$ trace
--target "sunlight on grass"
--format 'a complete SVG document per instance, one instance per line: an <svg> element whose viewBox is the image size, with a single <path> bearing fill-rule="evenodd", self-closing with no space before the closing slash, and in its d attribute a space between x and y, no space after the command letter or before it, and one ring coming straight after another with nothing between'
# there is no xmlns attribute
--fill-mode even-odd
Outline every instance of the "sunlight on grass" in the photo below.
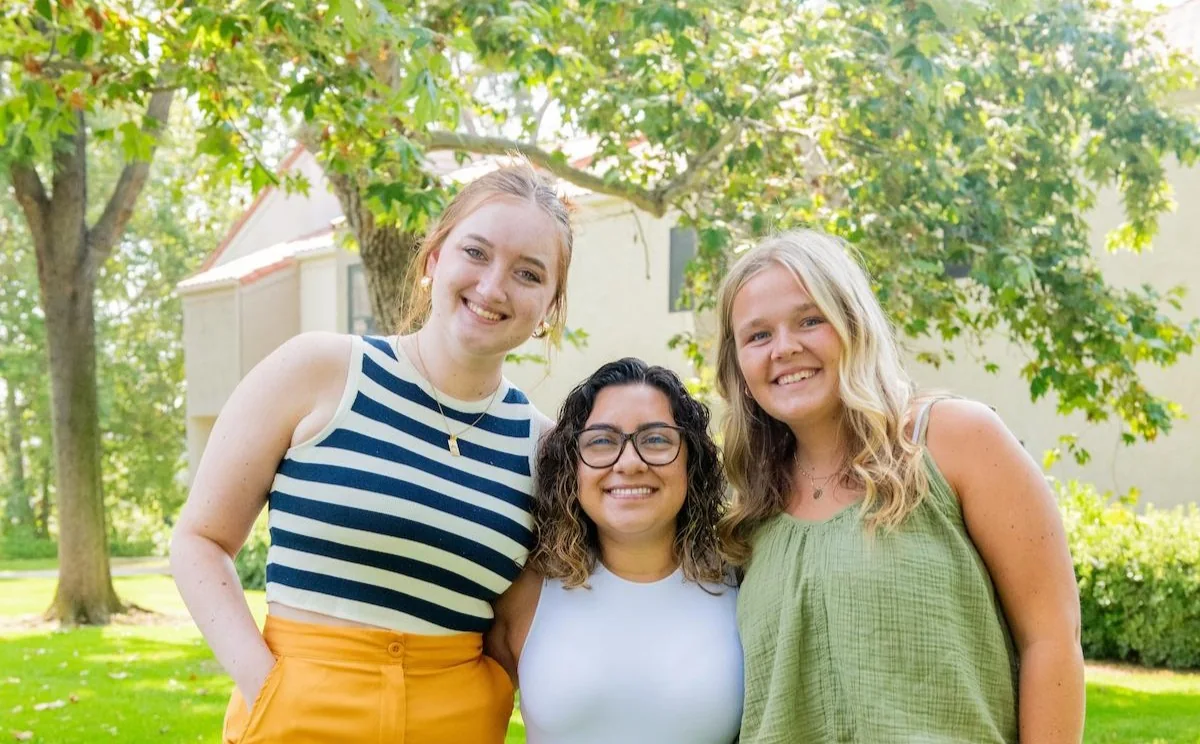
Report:
<svg viewBox="0 0 1200 744"><path fill-rule="evenodd" d="M0 559L0 572L13 571L36 571L53 569L57 568L58 563L57 558L46 558L44 559Z"/></svg>
<svg viewBox="0 0 1200 744"><path fill-rule="evenodd" d="M33 731L33 742L148 741L213 741L217 736L232 683L219 666L191 622L171 579L165 576L133 576L113 580L120 597L158 615L136 617L141 624L59 631L46 626L0 628L0 708L6 716L0 734ZM1200 673L1177 673L1098 663L1088 667L1088 718L1085 744L1200 744ZM55 589L53 579L0 580L0 621L24 615L35 619L48 605ZM506 744L525 744L525 734L520 712L514 708ZM261 624L266 610L263 592L248 592L247 598L256 620Z"/></svg>
<svg viewBox="0 0 1200 744"><path fill-rule="evenodd" d="M1146 669L1123 665L1095 664L1087 667L1088 705L1085 744L1121 744L1136 742L1140 744L1200 744L1200 673L1185 673Z"/></svg>

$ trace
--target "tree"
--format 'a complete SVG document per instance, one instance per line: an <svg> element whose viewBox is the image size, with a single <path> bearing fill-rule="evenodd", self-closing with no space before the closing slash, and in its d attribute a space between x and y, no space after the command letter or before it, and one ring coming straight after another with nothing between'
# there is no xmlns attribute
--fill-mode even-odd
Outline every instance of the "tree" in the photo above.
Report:
<svg viewBox="0 0 1200 744"><path fill-rule="evenodd" d="M105 622L120 605L112 586L107 556L100 469L100 437L97 399L94 296L98 273L122 234L149 173L149 164L175 93L171 88L155 89L140 77L157 53L157 64L171 66L169 51L150 49L148 19L135 19L116 10L99 11L96 7L41 1L7 11L0 21L6 43L0 125L5 145L3 160L36 252L41 303L45 318L51 390L59 532L59 582L49 615L69 623ZM88 149L88 114L105 108L126 114L119 126L128 160L97 216L89 216ZM90 60L103 55L106 67L89 67ZM144 123L139 128L130 112L135 105ZM48 192L38 166L42 166L52 186Z"/></svg>
<svg viewBox="0 0 1200 744"><path fill-rule="evenodd" d="M1196 121L1171 107L1170 96L1194 82L1181 57L1168 52L1143 15L1104 0L962 4L884 0L806 4L791 2L544 2L372 5L361 12L350 2L305 15L266 2L258 19L234 5L209 21L241 41L231 80L267 59L285 108L301 121L306 144L320 156L362 250L377 314L389 328L415 234L442 203L442 187L422 164L436 151L477 154L519 152L567 181L622 198L655 216L676 210L700 232L700 253L692 274L694 307L704 311L735 247L771 230L803 224L820 226L854 240L879 281L878 294L902 331L914 337L976 338L999 329L1031 356L1022 372L1035 399L1054 391L1060 412L1082 411L1090 421L1116 414L1125 422L1127 441L1158 436L1182 411L1143 386L1137 368L1144 363L1167 365L1194 349L1200 327L1163 312L1179 308L1181 290L1115 289L1098 273L1085 217L1099 188L1114 183L1123 196L1127 222L1109 237L1109 249L1139 251L1148 245L1170 200L1162 162L1169 157L1191 165L1200 153ZM544 106L528 106L528 91L550 92L564 123L557 136L586 136L597 142L589 167L572 166L562 152L537 142ZM257 84L233 103L223 94L219 105L252 112ZM235 138L222 144L230 163L243 152ZM680 338L699 358L702 340Z"/></svg>

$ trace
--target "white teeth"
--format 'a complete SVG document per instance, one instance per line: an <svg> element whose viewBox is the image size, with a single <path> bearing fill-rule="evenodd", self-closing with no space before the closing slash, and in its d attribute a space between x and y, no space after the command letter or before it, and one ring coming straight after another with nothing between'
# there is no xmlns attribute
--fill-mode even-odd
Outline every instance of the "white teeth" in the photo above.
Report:
<svg viewBox="0 0 1200 744"><path fill-rule="evenodd" d="M649 495L652 491L652 489L648 487L641 487L637 488L621 488L609 489L608 493L615 496L632 496Z"/></svg>
<svg viewBox="0 0 1200 744"><path fill-rule="evenodd" d="M804 370L799 372L783 376L777 380L777 384L784 385L790 384L811 378L817 373L817 370Z"/></svg>
<svg viewBox="0 0 1200 744"><path fill-rule="evenodd" d="M487 320L498 321L504 317L500 314L491 312L469 301L466 304L468 308L474 313Z"/></svg>

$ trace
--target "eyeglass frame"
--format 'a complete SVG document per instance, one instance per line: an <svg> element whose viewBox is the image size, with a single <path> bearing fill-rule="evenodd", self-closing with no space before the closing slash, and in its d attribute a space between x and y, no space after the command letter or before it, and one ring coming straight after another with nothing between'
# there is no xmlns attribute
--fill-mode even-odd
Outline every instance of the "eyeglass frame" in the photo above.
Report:
<svg viewBox="0 0 1200 744"><path fill-rule="evenodd" d="M613 467L618 463L623 455L626 445L632 443L636 455L647 467L664 467L672 464L677 461L687 439L687 431L679 426L662 423L648 423L638 427L632 432L626 433L610 425L602 424L584 428L578 431L574 437L576 452L580 462L590 468L597 470ZM671 429L678 433L680 437L679 443L674 455L670 460L664 463L652 463L646 460L638 447L636 437L646 430L659 428ZM600 466L593 465L585 460L579 440L581 436L590 431L605 431L621 437L617 452L611 463Z"/></svg>

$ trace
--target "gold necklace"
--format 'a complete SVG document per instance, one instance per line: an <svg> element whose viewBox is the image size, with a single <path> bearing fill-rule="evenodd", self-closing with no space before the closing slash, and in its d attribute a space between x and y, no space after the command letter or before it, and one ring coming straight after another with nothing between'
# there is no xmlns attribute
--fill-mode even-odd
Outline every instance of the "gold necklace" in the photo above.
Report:
<svg viewBox="0 0 1200 744"><path fill-rule="evenodd" d="M421 371L429 385L443 422L448 438L448 449L453 456L457 457L461 454L459 449L458 438L476 426L489 411L502 385L498 385L489 400L487 405L477 418L456 434L452 432L437 392L436 386L432 380L422 356L419 341L419 335L413 334L414 344L421 367ZM400 335L396 335L395 347L397 354L404 353L400 350L399 341Z"/></svg>
<svg viewBox="0 0 1200 744"><path fill-rule="evenodd" d="M814 501L820 499L824 492L826 484L833 478L842 474L847 467L844 465L832 474L820 479L815 478L812 474L797 462L796 466L800 473L808 479L813 489L813 497ZM817 479L822 483L819 487L817 484ZM834 486L836 489L836 482Z"/></svg>

